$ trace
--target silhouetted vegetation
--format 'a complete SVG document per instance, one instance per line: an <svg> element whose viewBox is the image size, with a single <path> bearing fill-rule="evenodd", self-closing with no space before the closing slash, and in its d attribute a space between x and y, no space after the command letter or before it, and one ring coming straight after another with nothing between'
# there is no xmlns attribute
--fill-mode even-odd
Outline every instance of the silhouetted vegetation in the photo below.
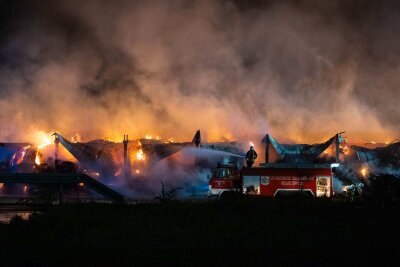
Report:
<svg viewBox="0 0 400 267"><path fill-rule="evenodd" d="M314 201L275 201L252 199L245 201L227 201L208 203L186 203L142 204L123 206L99 204L66 205L52 207L40 214L35 214L26 222L17 217L8 224L0 224L0 235L2 246L0 253L2 266L178 266L248 266L269 265L281 266L287 264L304 266L380 265L396 263L397 245L393 244L400 236L398 229L400 207L394 205L383 207L379 205L365 206L361 203L332 202L328 200Z"/></svg>

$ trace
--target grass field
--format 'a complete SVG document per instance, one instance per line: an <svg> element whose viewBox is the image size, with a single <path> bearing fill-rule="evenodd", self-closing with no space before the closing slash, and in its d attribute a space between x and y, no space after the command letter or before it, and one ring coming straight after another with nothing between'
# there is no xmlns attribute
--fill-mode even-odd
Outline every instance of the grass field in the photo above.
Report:
<svg viewBox="0 0 400 267"><path fill-rule="evenodd" d="M141 204L122 206L98 204L65 205L61 207L50 207L40 214L35 214L27 221L13 219L10 224L0 224L1 256L1 266L211 266L344 266L370 266L385 265L398 266L400 207L356 204L327 201L258 201L234 202Z"/></svg>

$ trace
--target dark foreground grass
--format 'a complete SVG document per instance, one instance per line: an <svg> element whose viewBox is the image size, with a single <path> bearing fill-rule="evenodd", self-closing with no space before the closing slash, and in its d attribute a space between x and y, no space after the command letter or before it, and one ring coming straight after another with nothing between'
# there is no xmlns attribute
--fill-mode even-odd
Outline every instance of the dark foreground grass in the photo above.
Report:
<svg viewBox="0 0 400 267"><path fill-rule="evenodd" d="M288 201L243 201L237 202L142 204L123 206L99 204L71 205L50 208L41 214L32 216L29 221L14 220L8 225L0 225L0 233L1 247L0 252L1 266L211 266L286 266L375 266L384 265L399 266L399 247L400 207L383 207L325 201L310 201L306 202Z"/></svg>

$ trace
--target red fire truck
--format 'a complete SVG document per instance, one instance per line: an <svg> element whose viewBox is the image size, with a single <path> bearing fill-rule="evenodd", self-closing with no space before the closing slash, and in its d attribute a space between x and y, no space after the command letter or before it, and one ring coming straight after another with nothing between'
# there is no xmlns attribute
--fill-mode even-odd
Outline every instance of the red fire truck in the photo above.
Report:
<svg viewBox="0 0 400 267"><path fill-rule="evenodd" d="M213 172L213 174L209 181L209 197L217 197L219 198L240 193L246 195L255 195L269 197L283 197L287 195L299 194L303 196L312 197L332 197L333 193L333 186L332 181L333 179L332 168L339 164L289 164L285 163L279 164L261 164L260 167L248 168L244 167L241 171L233 164L218 165Z"/></svg>

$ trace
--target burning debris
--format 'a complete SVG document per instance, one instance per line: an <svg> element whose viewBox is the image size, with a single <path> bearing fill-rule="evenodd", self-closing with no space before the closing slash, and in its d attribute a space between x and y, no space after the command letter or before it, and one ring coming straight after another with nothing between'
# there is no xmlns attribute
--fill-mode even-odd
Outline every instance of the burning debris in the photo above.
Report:
<svg viewBox="0 0 400 267"><path fill-rule="evenodd" d="M198 186L198 182L206 183L205 175L202 170L211 167L217 161L225 157L236 157L241 156L226 151L235 151L242 154L238 143L205 143L200 145L200 131L197 131L192 142L177 143L170 139L166 140L149 136L142 139L128 140L128 136L124 136L123 142L115 142L107 140L95 140L87 142L70 141L58 133L53 134L54 142L50 141L51 135L40 136L40 145L10 144L5 144L4 147L8 146L8 150L1 151L4 164L3 172L50 173L84 173L104 183L117 188L128 195L154 198L156 195L155 184L165 179L166 186L176 188L180 185L188 186L187 191L191 192ZM21 168L26 164L27 168Z"/></svg>
<svg viewBox="0 0 400 267"><path fill-rule="evenodd" d="M239 165L243 163L244 152L246 148L240 143L230 142L202 143L200 131L197 131L192 142L179 143L148 135L144 139L128 140L128 136L124 136L123 142L116 142L105 140L95 140L87 142L69 141L60 134L54 133L54 143L49 136L41 137L42 143L38 145L28 144L0 144L0 152L1 172L64 173L84 173L102 182L118 188L128 195L144 197L157 197L164 200L174 197L177 191L188 192L202 185L208 183L206 177L217 162L224 159ZM266 147L265 159L267 164L326 164L341 163L335 168L332 185L335 193L348 195L351 200L368 191L370 186L377 183L373 182L383 175L399 176L400 142L394 142L383 147L369 148L347 144L342 135L337 134L325 142L311 145L307 144L282 144L268 134L263 140ZM162 185L162 194L158 196L155 189L160 181ZM164 187L184 189L167 193ZM84 187L83 183L79 183L79 187ZM22 191L29 191L26 187Z"/></svg>

